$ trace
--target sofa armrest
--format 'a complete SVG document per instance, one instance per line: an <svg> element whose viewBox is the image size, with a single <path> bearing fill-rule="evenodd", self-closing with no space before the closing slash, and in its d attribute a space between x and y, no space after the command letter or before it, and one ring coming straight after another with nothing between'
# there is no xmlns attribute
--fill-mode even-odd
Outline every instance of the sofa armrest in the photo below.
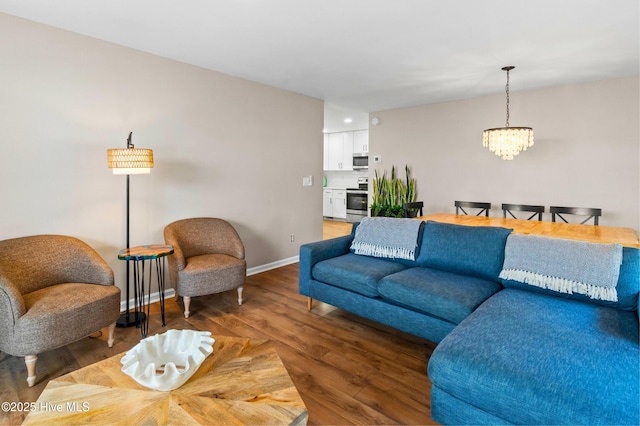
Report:
<svg viewBox="0 0 640 426"><path fill-rule="evenodd" d="M168 257L170 265L177 271L184 269L186 266L186 259L181 247L178 236L172 227L167 226L164 230L164 239L166 244L174 247L174 251L173 255Z"/></svg>
<svg viewBox="0 0 640 426"><path fill-rule="evenodd" d="M299 281L299 292L304 295L311 296L309 293L309 283L312 278L312 269L318 262L349 253L354 234L348 235L326 240L305 244L300 246Z"/></svg>
<svg viewBox="0 0 640 426"><path fill-rule="evenodd" d="M2 312L8 313L1 318L0 321L6 322L12 326L4 330L5 324L0 323L0 337L3 331L8 331L19 318L26 313L26 306L22 295L17 287L9 280L0 273L0 308Z"/></svg>

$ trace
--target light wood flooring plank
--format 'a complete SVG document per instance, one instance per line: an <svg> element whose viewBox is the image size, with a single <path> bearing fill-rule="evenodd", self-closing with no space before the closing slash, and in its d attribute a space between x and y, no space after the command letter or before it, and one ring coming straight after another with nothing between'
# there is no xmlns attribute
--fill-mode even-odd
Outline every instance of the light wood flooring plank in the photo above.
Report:
<svg viewBox="0 0 640 426"><path fill-rule="evenodd" d="M328 239L350 234L352 229L352 224L347 222L343 222L331 220L323 220L323 239Z"/></svg>

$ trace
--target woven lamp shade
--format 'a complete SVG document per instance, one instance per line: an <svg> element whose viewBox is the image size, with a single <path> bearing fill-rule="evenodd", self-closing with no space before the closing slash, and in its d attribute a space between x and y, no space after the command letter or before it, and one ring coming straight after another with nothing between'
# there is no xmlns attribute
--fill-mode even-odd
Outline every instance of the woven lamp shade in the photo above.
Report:
<svg viewBox="0 0 640 426"><path fill-rule="evenodd" d="M146 174L150 173L150 169L154 167L153 152L151 149L139 148L125 148L121 149L107 149L108 167L112 169L114 174Z"/></svg>

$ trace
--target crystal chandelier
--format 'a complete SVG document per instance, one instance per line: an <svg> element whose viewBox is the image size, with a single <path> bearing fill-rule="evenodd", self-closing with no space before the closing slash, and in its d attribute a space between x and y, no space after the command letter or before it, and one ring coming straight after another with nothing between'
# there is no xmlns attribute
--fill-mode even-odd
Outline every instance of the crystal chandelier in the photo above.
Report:
<svg viewBox="0 0 640 426"><path fill-rule="evenodd" d="M529 127L509 127L509 72L516 67L512 66L506 66L501 69L507 72L506 95L506 126L502 128L493 128L484 130L483 135L483 146L488 147L490 151L501 157L505 160L511 160L522 151L524 151L529 147L533 146L534 142L533 129Z"/></svg>

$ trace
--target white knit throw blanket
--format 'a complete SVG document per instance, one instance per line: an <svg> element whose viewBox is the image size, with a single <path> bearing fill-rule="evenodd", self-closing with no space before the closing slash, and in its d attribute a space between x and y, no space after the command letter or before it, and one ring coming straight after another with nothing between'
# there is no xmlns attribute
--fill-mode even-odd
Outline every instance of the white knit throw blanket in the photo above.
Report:
<svg viewBox="0 0 640 426"><path fill-rule="evenodd" d="M573 240L518 234L511 234L507 239L503 269L498 277L508 280L512 280L563 293L571 294L576 293L586 295L593 299L609 301L617 301L617 293L616 289L622 257L622 246L618 244L599 244Z"/></svg>
<svg viewBox="0 0 640 426"><path fill-rule="evenodd" d="M355 254L389 258L398 258L402 259L415 260L419 229L423 221L412 219L373 217L371 218L365 217L358 226L351 247Z"/></svg>

